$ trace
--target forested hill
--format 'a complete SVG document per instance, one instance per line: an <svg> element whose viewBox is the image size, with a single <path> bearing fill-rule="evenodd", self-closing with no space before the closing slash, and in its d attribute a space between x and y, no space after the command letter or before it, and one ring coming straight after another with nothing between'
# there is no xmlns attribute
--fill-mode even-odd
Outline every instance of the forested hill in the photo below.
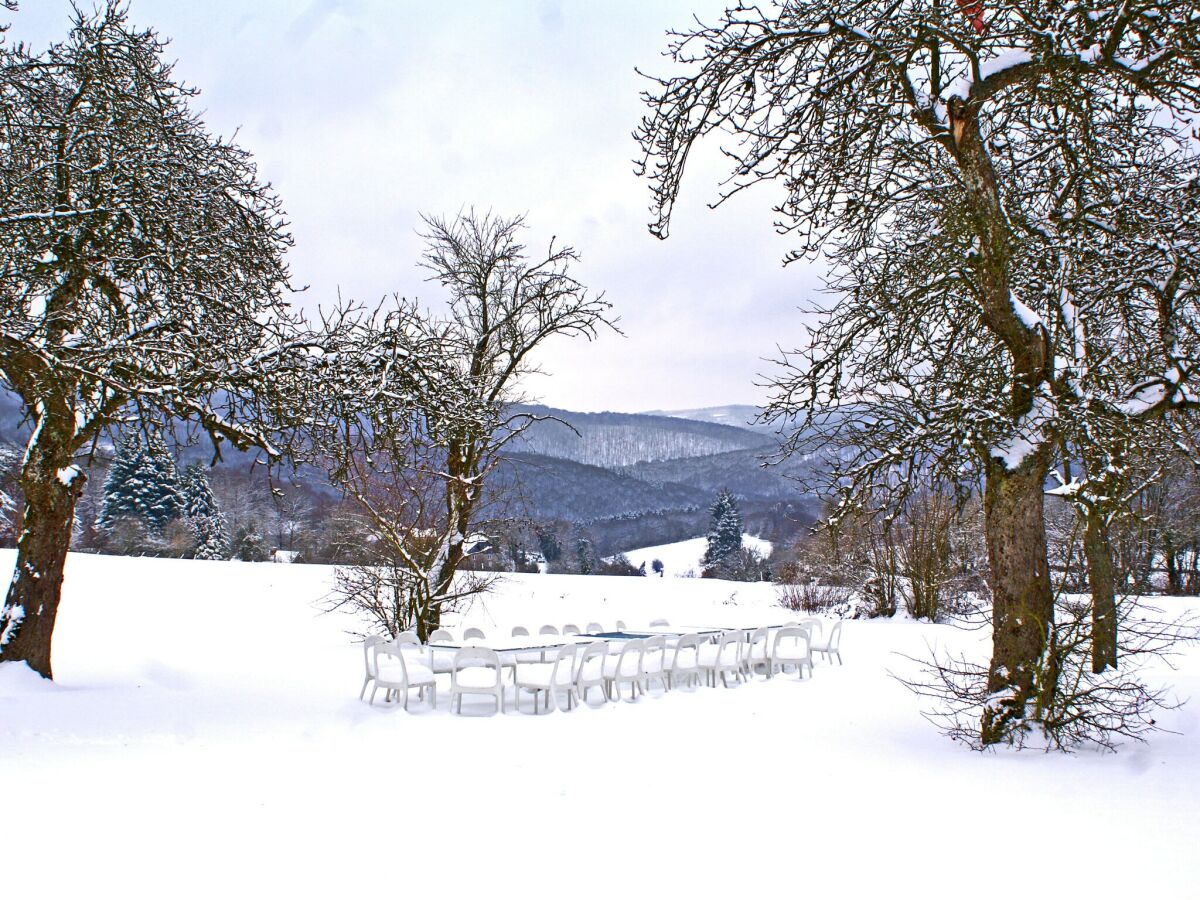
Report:
<svg viewBox="0 0 1200 900"><path fill-rule="evenodd" d="M617 468L676 459L709 456L742 450L766 450L774 444L770 436L735 426L668 416L604 412L600 413L580 413L540 406L522 406L519 411L546 418L533 424L521 439L511 446L514 451L558 458L606 468Z"/></svg>

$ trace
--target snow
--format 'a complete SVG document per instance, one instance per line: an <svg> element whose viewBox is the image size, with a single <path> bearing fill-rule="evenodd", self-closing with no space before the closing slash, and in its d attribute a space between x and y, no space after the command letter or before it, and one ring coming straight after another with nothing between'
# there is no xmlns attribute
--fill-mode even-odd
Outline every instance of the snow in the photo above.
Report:
<svg viewBox="0 0 1200 900"><path fill-rule="evenodd" d="M1012 307L1024 326L1029 330L1035 330L1043 326L1043 321L1039 314L1021 301L1015 294L1010 291L1009 297Z"/></svg>
<svg viewBox="0 0 1200 900"><path fill-rule="evenodd" d="M514 885L560 884L574 897L729 896L745 894L915 897L1010 897L1013 881L995 870L996 854L1033 828L1053 829L1034 843L1052 852L1020 852L1020 879L1040 895L1195 896L1194 849L1200 844L1200 724L1191 706L1162 715L1168 732L1116 754L975 754L939 736L919 715L921 701L892 679L931 643L943 651L987 653L988 635L911 622L847 622L841 667L818 661L813 679L783 677L729 689L693 689L569 713L462 718L447 714L444 682L436 712L361 703L362 653L348 634L355 622L316 610L333 581L326 567L70 555L55 640L53 685L11 662L0 667L0 780L4 813L27 837L0 876L3 895L59 897L118 892L122 897L365 896L397 890L414 895L511 897ZM771 586L705 580L518 575L502 577L497 592L449 624L504 634L512 624L669 620L733 626L784 619ZM1169 677L1181 698L1200 693L1200 649L1186 647ZM1117 848L1096 866L1096 847ZM13 565L13 551L0 551L0 565Z"/></svg>
<svg viewBox="0 0 1200 900"><path fill-rule="evenodd" d="M664 577L699 577L701 570L701 560L707 547L707 540L704 536L684 541L647 547L629 551L624 554L635 567L644 563L647 574L652 577L656 577L651 566L654 559L662 560L664 567ZM753 549L765 557L770 554L772 546L769 541L750 535L743 535L743 546Z"/></svg>
<svg viewBox="0 0 1200 900"><path fill-rule="evenodd" d="M69 488L72 486L76 479L82 475L81 469L75 465L72 465L59 469L56 474L60 483Z"/></svg>
<svg viewBox="0 0 1200 900"><path fill-rule="evenodd" d="M990 450L990 457L1003 460L1008 471L1016 471L1030 455L1037 451L1045 442L1043 427L1055 417L1055 401L1048 393L1045 385L1041 385L1029 412L1025 414L1017 424L1013 434Z"/></svg>

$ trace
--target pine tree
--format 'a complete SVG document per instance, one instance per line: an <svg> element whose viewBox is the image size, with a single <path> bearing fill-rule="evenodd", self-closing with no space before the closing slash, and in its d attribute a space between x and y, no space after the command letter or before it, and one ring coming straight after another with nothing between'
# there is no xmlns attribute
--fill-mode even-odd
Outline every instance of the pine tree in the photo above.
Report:
<svg viewBox="0 0 1200 900"><path fill-rule="evenodd" d="M591 574L596 566L595 552L592 545L591 541L585 538L579 538L576 543L576 554L579 572L580 574L587 575Z"/></svg>
<svg viewBox="0 0 1200 900"><path fill-rule="evenodd" d="M126 489L139 463L141 452L140 433L136 430L130 430L122 433L116 447L116 452L105 481L101 511L97 521L97 527L103 531L110 531L118 520L137 516L138 514L132 493Z"/></svg>
<svg viewBox="0 0 1200 900"><path fill-rule="evenodd" d="M161 436L156 433L143 434L133 430L123 434L118 444L116 454L105 482L104 497L98 524L101 529L109 531L122 519L140 520L150 532L160 533L169 522L179 519L183 511L178 476L173 459Z"/></svg>
<svg viewBox="0 0 1200 900"><path fill-rule="evenodd" d="M195 537L194 559L225 559L229 557L229 544L226 521L220 511L204 467L198 463L193 463L185 469L181 479L182 512Z"/></svg>
<svg viewBox="0 0 1200 900"><path fill-rule="evenodd" d="M743 524L742 517L733 494L727 490L722 490L710 510L711 523L707 537L707 546L702 562L706 572L710 572L736 559L742 550Z"/></svg>
<svg viewBox="0 0 1200 900"><path fill-rule="evenodd" d="M159 433L151 432L144 443L141 461L135 474L141 483L137 486L141 493L142 514L152 530L161 532L167 524L182 517L185 512L180 487L180 481L173 457Z"/></svg>

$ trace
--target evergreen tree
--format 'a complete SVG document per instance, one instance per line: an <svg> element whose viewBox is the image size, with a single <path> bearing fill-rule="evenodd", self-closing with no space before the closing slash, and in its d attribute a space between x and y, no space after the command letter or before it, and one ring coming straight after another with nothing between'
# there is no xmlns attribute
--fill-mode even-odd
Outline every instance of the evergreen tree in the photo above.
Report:
<svg viewBox="0 0 1200 900"><path fill-rule="evenodd" d="M251 520L240 528L234 538L232 550L235 558L245 561L259 562L266 561L269 557L267 545L256 520Z"/></svg>
<svg viewBox="0 0 1200 900"><path fill-rule="evenodd" d="M135 474L134 488L139 493L143 516L152 530L161 532L168 523L183 517L184 509L179 476L171 453L158 432L150 432L144 442L140 462Z"/></svg>
<svg viewBox="0 0 1200 900"><path fill-rule="evenodd" d="M118 444L116 454L105 482L104 495L98 526L108 532L122 519L138 519L151 533L160 533L167 524L180 518L183 511L178 475L172 457L160 435L156 433L142 434L135 430L123 434Z"/></svg>
<svg viewBox="0 0 1200 900"><path fill-rule="evenodd" d="M204 467L197 462L186 467L181 479L182 511L195 537L194 559L225 559L229 557L229 544L225 519L221 514Z"/></svg>
<svg viewBox="0 0 1200 900"><path fill-rule="evenodd" d="M104 484L103 499L97 526L104 531L110 531L119 519L135 517L138 515L133 493L126 489L139 463L141 452L140 434L136 429L123 432L117 444L115 455L110 467Z"/></svg>
<svg viewBox="0 0 1200 900"><path fill-rule="evenodd" d="M576 553L579 573L583 575L588 575L592 573L596 566L596 562L595 553L591 541L585 538L579 538L576 543Z"/></svg>
<svg viewBox="0 0 1200 900"><path fill-rule="evenodd" d="M707 547L702 561L705 571L709 572L737 558L742 549L743 521L734 496L729 490L722 490L710 510L711 522L707 538Z"/></svg>

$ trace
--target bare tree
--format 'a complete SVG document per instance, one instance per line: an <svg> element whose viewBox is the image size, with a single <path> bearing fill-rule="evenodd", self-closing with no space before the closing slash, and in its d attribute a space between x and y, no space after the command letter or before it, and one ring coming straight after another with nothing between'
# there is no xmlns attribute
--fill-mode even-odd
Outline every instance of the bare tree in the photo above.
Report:
<svg viewBox="0 0 1200 900"><path fill-rule="evenodd" d="M834 295L806 349L785 357L768 416L800 424L784 452L833 438L847 453L835 472L849 511L880 490L899 500L920 483L981 478L994 609L993 646L979 731L985 744L1008 740L1034 720L1055 611L1046 554L1042 491L1064 434L1079 443L1095 413L1132 422L1191 405L1196 349L1195 159L1174 123L1200 105L1200 21L1192 10L1161 0L1132 5L989 3L975 16L935 0L788 0L776 6L731 8L716 25L675 34L668 54L686 73L656 80L646 97L650 112L637 133L654 194L653 232L665 237L690 151L714 130L732 134L737 142L724 150L734 167L722 200L758 182L777 179L786 187L779 228L799 241L792 260L823 249L834 262Z"/></svg>
<svg viewBox="0 0 1200 900"><path fill-rule="evenodd" d="M410 616L422 639L439 625L441 612L481 586L473 579L454 580L473 532L479 528L487 478L502 460L504 448L535 419L513 411L520 379L532 370L531 353L553 335L593 337L607 323L608 303L589 292L569 273L578 256L573 248L551 243L545 255L531 262L520 239L525 226L522 217L508 219L471 210L451 219L424 217L426 248L421 264L446 292L446 314L437 317L405 302L361 329L364 383L339 400L340 433L318 441L330 457L333 479L360 503L372 524L384 564L399 569L388 581L388 591L402 584ZM420 371L408 371L409 388L399 389L400 371L378 360L429 360Z"/></svg>
<svg viewBox="0 0 1200 900"><path fill-rule="evenodd" d="M0 47L0 313L0 383L21 397L33 427L19 477L26 507L15 572L0 617L0 660L23 660L44 676L51 677L51 641L75 506L85 483L84 470L103 431L124 419L182 417L196 421L216 439L279 454L280 399L305 389L324 357L306 353L323 342L290 316L282 295L289 277L283 254L291 242L278 199L259 179L247 151L209 134L189 105L193 90L179 86L163 56L164 43L151 31L132 28L122 4L110 3L92 14L76 12L70 36L35 57L21 47Z"/></svg>

